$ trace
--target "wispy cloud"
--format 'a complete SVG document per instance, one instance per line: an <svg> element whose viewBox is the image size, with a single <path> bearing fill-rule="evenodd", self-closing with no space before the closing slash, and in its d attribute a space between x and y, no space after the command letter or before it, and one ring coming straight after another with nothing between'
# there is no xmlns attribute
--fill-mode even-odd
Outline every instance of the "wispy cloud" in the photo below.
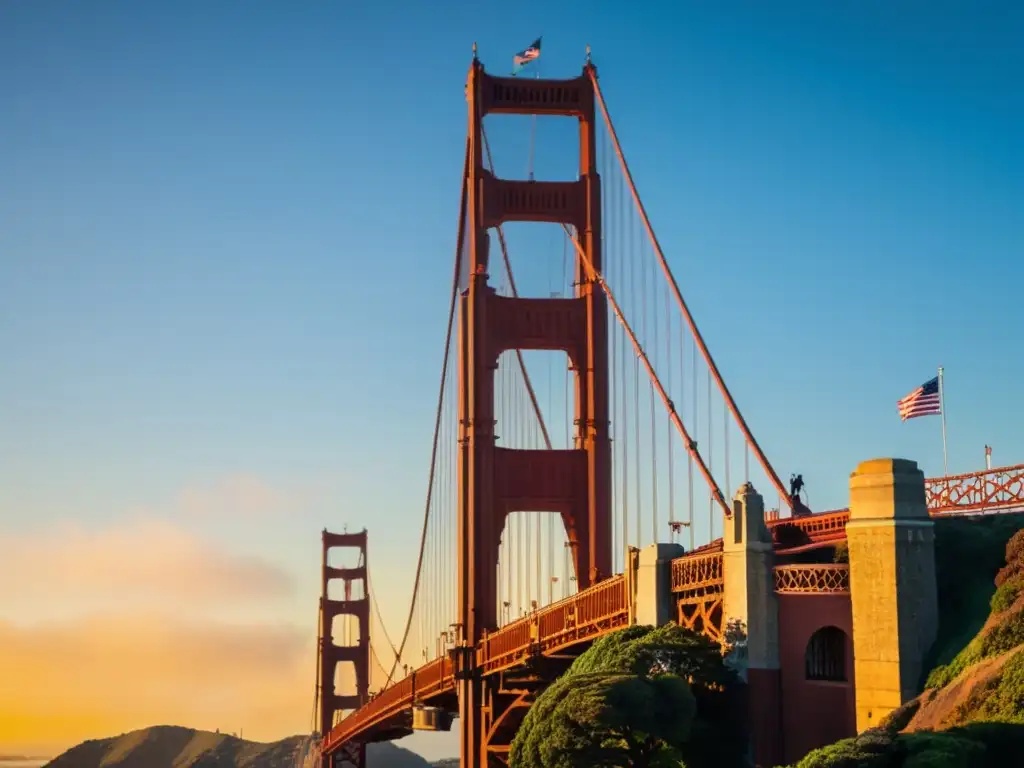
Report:
<svg viewBox="0 0 1024 768"><path fill-rule="evenodd" d="M261 559L224 552L168 521L157 519L134 519L91 530L77 523L65 522L21 533L0 533L0 582L9 586L0 593L0 615L17 615L17 606L41 600L53 600L65 603L111 599L130 602L138 600L169 601L195 606L228 601L265 600L290 596L294 587L290 574Z"/></svg>
<svg viewBox="0 0 1024 768"><path fill-rule="evenodd" d="M104 737L155 724L178 724L212 730L244 731L246 738L270 740L309 730L315 665L314 644L307 632L287 626L198 624L171 621L157 615L86 618L68 622L22 627L0 623L0 751L54 754L86 738Z"/></svg>

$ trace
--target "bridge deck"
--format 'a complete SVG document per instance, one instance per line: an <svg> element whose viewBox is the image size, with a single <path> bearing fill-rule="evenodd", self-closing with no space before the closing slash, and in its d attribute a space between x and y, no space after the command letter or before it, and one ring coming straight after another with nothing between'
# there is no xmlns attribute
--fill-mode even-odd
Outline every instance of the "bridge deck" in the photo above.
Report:
<svg viewBox="0 0 1024 768"><path fill-rule="evenodd" d="M483 639L476 650L476 663L487 676L518 666L532 655L551 656L628 625L632 601L625 575L619 574L563 600L543 608L494 632ZM384 690L362 707L341 720L325 739L325 751L330 752L356 736L372 742L376 733L386 733L409 728L403 721L415 705L427 704L455 691L454 667L450 658L442 657L426 664Z"/></svg>

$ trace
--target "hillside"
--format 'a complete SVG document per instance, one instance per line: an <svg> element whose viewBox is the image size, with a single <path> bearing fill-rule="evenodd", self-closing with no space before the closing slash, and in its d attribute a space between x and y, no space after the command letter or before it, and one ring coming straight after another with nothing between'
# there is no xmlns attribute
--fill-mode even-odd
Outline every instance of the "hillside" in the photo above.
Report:
<svg viewBox="0 0 1024 768"><path fill-rule="evenodd" d="M941 602L940 633L932 656L939 662L926 677L923 693L891 715L880 727L813 752L798 763L798 768L843 768L855 766L873 768L1001 768L1019 763L1024 747L1024 533L1019 516L1007 517L993 523L960 522L944 531L937 529L937 560ZM992 546L1000 544L1002 565L992 580ZM951 651L960 637L959 652Z"/></svg>
<svg viewBox="0 0 1024 768"><path fill-rule="evenodd" d="M943 729L979 721L1024 722L1024 530L1020 530L1005 545L1005 564L995 578L995 590L989 601L989 615L979 631L954 658L932 670L925 683L925 692L905 710L913 715L903 729L909 731Z"/></svg>
<svg viewBox="0 0 1024 768"><path fill-rule="evenodd" d="M156 726L105 739L90 740L70 749L47 764L45 768L303 768L316 764L315 755L310 754L312 745L309 737L295 736L267 744L248 741L229 735L173 726ZM413 753L389 743L368 745L368 768L429 768L429 763Z"/></svg>

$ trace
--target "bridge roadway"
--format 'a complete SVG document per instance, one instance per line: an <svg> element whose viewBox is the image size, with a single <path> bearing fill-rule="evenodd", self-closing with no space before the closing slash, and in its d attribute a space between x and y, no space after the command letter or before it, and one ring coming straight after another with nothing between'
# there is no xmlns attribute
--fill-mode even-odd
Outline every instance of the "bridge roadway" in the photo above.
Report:
<svg viewBox="0 0 1024 768"><path fill-rule="evenodd" d="M476 663L485 675L492 675L522 665L531 657L563 655L608 633L631 624L634 586L625 574L618 574L574 595L540 609L488 635L475 651ZM370 742L397 739L412 732L412 707L424 705L455 711L456 682L452 660L445 656L422 666L373 697L366 705L342 718L323 741L324 753L331 753L351 740ZM926 480L926 501L933 517L965 516L995 512L1024 511L1024 465ZM778 555L783 555L835 544L844 540L849 509L767 520ZM673 563L673 592L685 591L688 572L698 570L687 567L722 549L721 538L684 555Z"/></svg>

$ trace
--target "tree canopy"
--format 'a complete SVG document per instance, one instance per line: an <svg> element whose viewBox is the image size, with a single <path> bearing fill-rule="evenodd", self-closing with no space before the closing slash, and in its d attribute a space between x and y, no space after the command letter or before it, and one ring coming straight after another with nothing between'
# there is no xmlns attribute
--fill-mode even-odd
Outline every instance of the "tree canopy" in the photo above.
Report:
<svg viewBox="0 0 1024 768"><path fill-rule="evenodd" d="M574 662L570 669L540 696L528 713L511 747L510 762L514 768L567 768L581 765L651 767L686 765L691 768L741 765L746 751L746 734L741 694L742 682L723 662L720 647L708 639L672 624L658 629L636 625L600 639Z"/></svg>

